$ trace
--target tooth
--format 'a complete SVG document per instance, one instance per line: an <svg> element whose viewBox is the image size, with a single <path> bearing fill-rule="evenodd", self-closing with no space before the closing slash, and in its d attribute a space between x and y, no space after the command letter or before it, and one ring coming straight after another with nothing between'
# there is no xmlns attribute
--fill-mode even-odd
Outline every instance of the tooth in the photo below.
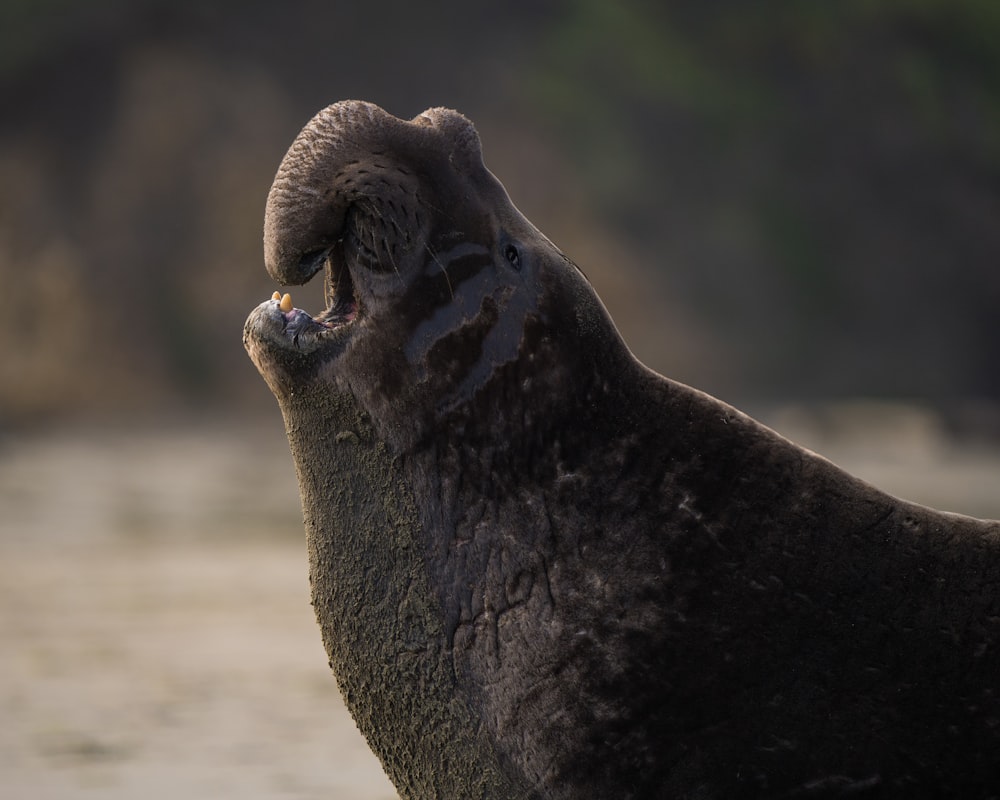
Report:
<svg viewBox="0 0 1000 800"><path fill-rule="evenodd" d="M271 300L280 300L280 296L279 292L275 291L272 296Z"/></svg>
<svg viewBox="0 0 1000 800"><path fill-rule="evenodd" d="M292 310L293 306L291 297L289 293L285 293L280 300L279 306L280 310L284 312L288 312Z"/></svg>

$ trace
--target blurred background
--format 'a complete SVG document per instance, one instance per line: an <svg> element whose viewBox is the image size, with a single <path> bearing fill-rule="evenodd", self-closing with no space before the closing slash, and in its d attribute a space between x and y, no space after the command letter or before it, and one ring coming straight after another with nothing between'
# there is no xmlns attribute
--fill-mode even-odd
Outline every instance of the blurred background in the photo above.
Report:
<svg viewBox="0 0 1000 800"><path fill-rule="evenodd" d="M293 137L317 110L338 99L365 98L406 119L435 104L457 108L477 122L487 162L524 213L586 271L636 354L653 368L729 401L884 488L914 500L979 516L1000 517L1000 5L992 0L881 0L819 4L772 0L675 3L597 0L407 3L114 0L0 0L0 280L11 300L0 317L0 705L0 795L15 797L218 796L388 798L394 795L340 705L309 609L296 485L275 402L241 348L242 321L275 288L262 269L261 234L264 200L275 169ZM319 285L295 290L296 305L320 310Z"/></svg>

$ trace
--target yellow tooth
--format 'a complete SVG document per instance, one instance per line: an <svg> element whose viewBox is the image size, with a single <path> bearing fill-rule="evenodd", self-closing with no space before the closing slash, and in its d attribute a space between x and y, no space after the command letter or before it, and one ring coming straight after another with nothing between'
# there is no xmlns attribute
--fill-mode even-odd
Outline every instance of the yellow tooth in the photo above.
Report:
<svg viewBox="0 0 1000 800"><path fill-rule="evenodd" d="M272 296L271 300L280 300L280 296L279 292L275 291Z"/></svg>
<svg viewBox="0 0 1000 800"><path fill-rule="evenodd" d="M292 301L290 294L286 293L280 298L279 309L284 312L288 312L292 310L293 306Z"/></svg>

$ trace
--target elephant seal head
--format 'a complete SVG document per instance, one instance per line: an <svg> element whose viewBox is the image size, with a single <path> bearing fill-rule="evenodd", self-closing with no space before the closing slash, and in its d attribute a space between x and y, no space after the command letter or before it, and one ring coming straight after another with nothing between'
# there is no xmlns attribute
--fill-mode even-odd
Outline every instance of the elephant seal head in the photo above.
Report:
<svg viewBox="0 0 1000 800"><path fill-rule="evenodd" d="M479 137L471 122L457 112L436 107L406 122L367 102L340 102L321 111L297 137L280 166L267 201L264 235L265 262L268 272L282 284L301 284L324 272L328 307L315 317L274 300L261 305L248 322L245 337L251 356L279 399L320 380L353 397L370 416L382 436L400 449L427 435L441 417L465 404L526 348L533 351L531 370L520 364L522 388L544 384L559 358L546 358L558 333L564 340L569 331L615 330L603 307L579 270L514 207L501 183L484 167Z"/></svg>

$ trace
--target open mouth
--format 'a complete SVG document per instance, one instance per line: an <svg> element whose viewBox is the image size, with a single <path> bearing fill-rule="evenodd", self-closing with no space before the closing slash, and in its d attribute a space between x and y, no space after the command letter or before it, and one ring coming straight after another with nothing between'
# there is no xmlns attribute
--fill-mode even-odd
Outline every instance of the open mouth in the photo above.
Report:
<svg viewBox="0 0 1000 800"><path fill-rule="evenodd" d="M359 309L350 272L343 264L336 270L329 250L305 256L317 262L313 274L324 268L324 294L327 305L325 309L315 316L294 306L290 293L281 294L275 291L271 298L282 316L285 335L290 338L295 346L301 346L311 339L324 338L330 333L350 324L357 318Z"/></svg>

